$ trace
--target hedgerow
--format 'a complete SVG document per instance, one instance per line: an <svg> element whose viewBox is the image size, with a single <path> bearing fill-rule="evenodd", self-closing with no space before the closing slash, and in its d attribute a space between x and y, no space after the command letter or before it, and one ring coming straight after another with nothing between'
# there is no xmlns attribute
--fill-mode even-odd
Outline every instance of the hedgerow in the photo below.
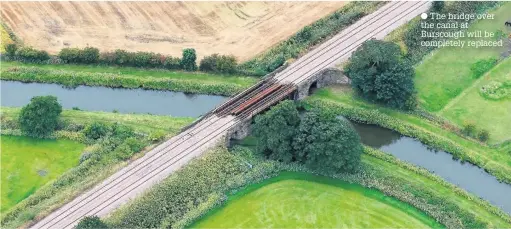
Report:
<svg viewBox="0 0 511 229"><path fill-rule="evenodd" d="M425 144L436 149L445 151L451 154L456 159L463 161L467 161L475 165L484 169L496 177L499 181L511 184L511 174L505 171L497 165L489 162L487 158L480 157L475 154L451 141L424 130L403 122L397 119L382 113L375 109L370 110L361 108L341 106L327 101L311 100L307 102L309 106L319 107L330 110L349 119L357 122L376 125L394 130L406 136L416 138Z"/></svg>
<svg viewBox="0 0 511 229"><path fill-rule="evenodd" d="M209 83L187 80L163 78L164 77L142 77L109 73L103 73L83 72L59 70L51 70L35 67L11 67L6 69L2 69L0 78L3 80L14 80L24 82L55 83L64 85L68 87L75 87L79 85L94 86L103 86L115 88L138 88L175 91L228 96L236 94L246 88L237 84L221 82L215 83Z"/></svg>
<svg viewBox="0 0 511 229"><path fill-rule="evenodd" d="M305 27L287 40L281 42L274 47L251 60L244 63L239 66L239 72L251 75L263 76L275 70L284 64L287 59L296 58L308 51L312 47L326 40L340 31L354 23L361 18L375 11L386 2L351 2L330 15L319 20Z"/></svg>

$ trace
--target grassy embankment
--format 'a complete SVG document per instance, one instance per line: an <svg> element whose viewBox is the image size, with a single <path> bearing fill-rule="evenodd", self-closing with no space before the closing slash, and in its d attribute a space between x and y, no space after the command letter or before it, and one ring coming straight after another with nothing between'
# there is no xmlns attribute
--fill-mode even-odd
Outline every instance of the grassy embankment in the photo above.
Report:
<svg viewBox="0 0 511 229"><path fill-rule="evenodd" d="M22 226L48 214L52 211L123 167L131 160L138 157L158 143L149 139L158 131L160 139L169 138L177 133L186 125L192 122L194 118L178 118L166 116L127 114L65 110L61 114L62 127L50 137L58 139L56 140L31 139L36 142L30 149L23 147L24 155L51 150L51 156L37 158L33 157L37 162L32 169L44 169L44 158L51 158L51 165L58 165L61 170L54 169L50 166L47 171L49 175L56 171L61 171L58 175L50 177L38 186L30 190L30 195L23 196L24 200L6 210L2 205L1 228L14 228ZM111 125L115 123L129 127L135 132L131 135L140 147L145 147L141 152L124 148L127 144L121 139L116 141L119 137L113 136L95 141L86 140L83 133L84 126L96 121ZM23 135L17 126L16 121L21 108L1 107L2 125L2 137L6 139L24 137L14 137L11 135ZM2 183L4 176L4 168L24 168L31 165L19 154L2 145ZM85 143L85 149L70 153L66 149L66 156L60 160L56 153L67 148L61 148L62 144L57 144L59 149L52 148L44 149L45 142L69 142L66 138ZM29 178L25 183L35 184ZM4 160L4 156L13 156L8 160ZM9 153L3 153L8 149ZM2 185L2 196L4 191Z"/></svg>
<svg viewBox="0 0 511 229"><path fill-rule="evenodd" d="M455 157L468 161L488 171L502 181L507 183L511 183L511 154L504 152L504 146L496 147L492 147L469 138L467 138L452 131L447 126L443 126L434 121L419 116L398 111L377 105L369 103L355 97L351 89L346 87L319 89L313 96L307 100L312 104L319 103L320 105L329 107L338 113L356 121L372 124L395 130L404 135L416 138L432 147L449 152Z"/></svg>
<svg viewBox="0 0 511 229"><path fill-rule="evenodd" d="M42 139L38 139L27 137L2 135L0 141L2 153L1 154L1 181L2 185L1 198L1 212L4 212L33 193L39 188L48 182L55 179L70 168L77 165L81 153L85 145L78 142L63 139L59 140Z"/></svg>
<svg viewBox="0 0 511 229"><path fill-rule="evenodd" d="M343 227L356 228L435 228L442 227L435 220L413 207L394 198L389 197L376 190L367 188L354 184L322 176L318 176L306 173L284 172L277 176L257 184L250 185L242 191L230 196L225 206L211 211L199 221L190 227L195 228L245 228L250 227L265 228L269 227L284 228L339 228Z"/></svg>
<svg viewBox="0 0 511 229"><path fill-rule="evenodd" d="M480 48L470 47L445 47L437 49L425 57L416 67L416 76L415 81L420 104L427 111L446 118L460 127L466 123L474 123L478 129L484 129L490 132L489 144L499 144L507 140L511 140L511 120L509 116L511 104L509 99L493 100L485 98L478 93L481 88L491 82L497 82L510 81L511 73L511 63L509 59L501 60L501 53L507 50L509 44L504 37L503 47L484 47ZM490 12L496 16L493 20L479 20L471 24L468 31L486 31L496 33L500 30L506 36L511 30L503 25L508 18L511 8L511 3L504 3ZM407 24L396 30L385 39L396 42L407 52L407 48L403 41L404 34L411 24ZM492 68L492 63L487 67L481 66L481 61L489 61L493 59L502 61ZM480 39L491 40L496 38L472 38L464 37L462 41L476 40Z"/></svg>
<svg viewBox="0 0 511 229"><path fill-rule="evenodd" d="M237 93L257 82L258 78L240 76L222 75L194 72L171 71L154 69L144 69L129 67L118 67L83 65L62 64L58 65L42 64L34 64L15 62L3 62L1 79L8 80L13 80L25 82L56 83L68 86L76 86L80 85L151 89L160 90L180 91L191 93L212 94L229 96Z"/></svg>
<svg viewBox="0 0 511 229"><path fill-rule="evenodd" d="M229 209L231 204L228 197L246 194L246 185L255 184L276 176L284 171L316 173L300 165L294 164L286 164L264 159L258 154L245 147L236 147L230 152L222 148L218 148L193 161L142 196L111 214L105 221L114 228L157 227L166 227L179 228L188 227L202 218L212 214L225 208ZM506 228L511 227L511 220L508 215L484 201L460 189L425 170L401 161L390 155L366 147L360 170L353 174L336 173L332 174L320 174L352 184L359 185L385 193L387 200L401 201L409 204L399 203L401 210L415 208L425 213L420 213L414 210L409 214L427 214L441 224L449 228L485 228L489 227ZM266 205L266 210L251 213L239 210L237 211L250 219L265 217L261 227L272 226L269 215L263 216L257 213L278 214L281 227L292 227L283 221L294 217L290 208L299 211L298 205L308 203L305 197L314 195L308 191L295 192L282 192L291 195L300 193L304 195L272 199L272 205ZM340 212L324 215L325 202L318 202L307 210L318 219L322 217L335 217L346 213ZM244 205L243 210L261 205L251 202ZM378 226L389 227L396 224L389 223L387 226L383 223ZM249 141L243 141L244 145L251 146ZM244 226L232 224L224 227ZM364 206L370 206L370 202L364 202ZM360 212L351 212L350 214L364 214ZM440 224L431 224L439 228ZM290 209L284 213L282 209ZM350 224L349 220L343 223ZM317 213L314 209L320 209Z"/></svg>

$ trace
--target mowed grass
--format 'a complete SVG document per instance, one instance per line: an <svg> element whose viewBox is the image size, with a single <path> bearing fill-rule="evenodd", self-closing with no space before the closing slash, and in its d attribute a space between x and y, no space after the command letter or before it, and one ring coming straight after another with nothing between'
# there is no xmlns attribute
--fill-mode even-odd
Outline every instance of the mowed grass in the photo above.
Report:
<svg viewBox="0 0 511 229"><path fill-rule="evenodd" d="M458 97L446 106L439 114L456 123L461 126L466 122L470 122L475 123L478 128L487 129L490 133L490 143L499 143L506 140L511 139L511 99L492 100L486 99L480 95L479 90L482 87L493 81L511 81L511 58L507 58L479 80L474 83L474 85L466 90Z"/></svg>
<svg viewBox="0 0 511 229"><path fill-rule="evenodd" d="M463 90L470 86L476 79L472 77L470 67L479 60L485 60L491 58L498 58L503 51L508 47L485 47L481 48L467 47L462 48L458 47L445 47L435 51L424 59L423 62L416 67L416 76L415 81L420 102L425 109L431 112L435 112L439 111L457 96L461 94ZM492 12L495 16L495 20L481 20L471 25L468 31L485 30L492 33L498 30L509 31L504 25L504 21L509 20L509 12L511 12L511 3L506 3ZM462 38L462 40L475 40L475 38Z"/></svg>
<svg viewBox="0 0 511 229"><path fill-rule="evenodd" d="M356 184L352 184L338 180L304 173L287 172L261 183L253 185L231 197L225 206L215 210L191 227L196 228L421 228L442 227L436 221L413 207L396 199L387 196L376 190L368 189Z"/></svg>
<svg viewBox="0 0 511 229"><path fill-rule="evenodd" d="M39 139L27 137L1 135L1 212L4 212L33 193L40 187L59 176L70 168L78 164L80 155L85 146L80 143L68 140L59 140Z"/></svg>
<svg viewBox="0 0 511 229"><path fill-rule="evenodd" d="M82 72L103 73L110 73L122 75L141 77L148 77L172 79L179 80L194 81L211 84L218 83L225 83L236 84L244 87L248 87L257 82L259 79L255 77L240 76L234 75L229 75L213 74L197 72L172 71L160 69L146 69L130 67L118 67L110 66L88 65L62 64L56 65L23 63L10 61L8 62L2 62L2 67L6 68L18 66L35 67L51 70L61 70Z"/></svg>

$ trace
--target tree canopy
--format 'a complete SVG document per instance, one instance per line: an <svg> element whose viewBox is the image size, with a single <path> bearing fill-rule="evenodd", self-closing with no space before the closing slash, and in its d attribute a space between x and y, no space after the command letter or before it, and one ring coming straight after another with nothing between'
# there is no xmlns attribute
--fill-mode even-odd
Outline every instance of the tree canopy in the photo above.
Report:
<svg viewBox="0 0 511 229"><path fill-rule="evenodd" d="M58 120L60 115L62 111L62 106L58 102L56 96L36 96L31 99L30 103L23 107L20 112L19 123L22 131L31 136L39 137L43 137L48 135L52 133L56 128L58 124Z"/></svg>
<svg viewBox="0 0 511 229"><path fill-rule="evenodd" d="M107 229L108 227L99 217L95 216L88 216L80 220L80 221L75 228L76 229Z"/></svg>
<svg viewBox="0 0 511 229"><path fill-rule="evenodd" d="M395 43L377 40L368 40L353 53L349 63L344 68L346 74L351 78L352 86L357 93L363 97L373 102L381 103L388 106L401 109L408 108L409 100L414 99L415 89L413 80L414 74L414 69L410 62L406 61L403 57L399 46Z"/></svg>

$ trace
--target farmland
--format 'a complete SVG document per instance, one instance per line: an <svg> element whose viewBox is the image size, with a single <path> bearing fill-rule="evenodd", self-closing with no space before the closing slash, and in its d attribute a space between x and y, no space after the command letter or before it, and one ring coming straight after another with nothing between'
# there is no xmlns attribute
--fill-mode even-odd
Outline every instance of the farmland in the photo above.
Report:
<svg viewBox="0 0 511 229"><path fill-rule="evenodd" d="M416 228L441 227L435 221L423 213L412 207L391 197L386 196L375 190L367 189L359 185L352 184L329 178L302 173L291 173L287 172L258 184L250 186L230 198L225 206L214 211L192 226L194 228L246 228L250 227L265 228L319 228L342 228L346 227L353 228Z"/></svg>
<svg viewBox="0 0 511 229"><path fill-rule="evenodd" d="M329 14L343 6L345 2L186 2L80 2L7 2L2 4L1 18L25 43L54 54L64 47L84 47L88 45L94 46L103 51L122 49L133 51L152 51L179 57L184 47L196 48L199 58L216 53L231 54L237 57L239 61L246 61L292 35L305 26Z"/></svg>
<svg viewBox="0 0 511 229"><path fill-rule="evenodd" d="M72 167L77 165L80 154L84 148L84 144L68 140L51 140L47 139L43 140L27 137L2 135L0 140L2 152L1 156L2 168L1 178L2 186L2 206L1 211L4 212L33 193L40 187L46 183L58 177L67 170Z"/></svg>

